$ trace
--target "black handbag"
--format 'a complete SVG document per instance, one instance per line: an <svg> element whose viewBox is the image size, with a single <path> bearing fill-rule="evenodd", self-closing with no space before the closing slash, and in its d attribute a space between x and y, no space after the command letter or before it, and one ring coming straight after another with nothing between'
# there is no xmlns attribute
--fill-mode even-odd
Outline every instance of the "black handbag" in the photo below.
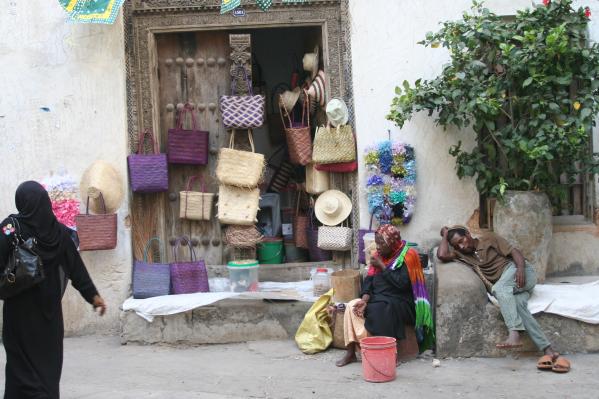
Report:
<svg viewBox="0 0 599 399"><path fill-rule="evenodd" d="M36 242L35 238L31 237L25 240L21 237L19 224L17 219L10 217L16 227L16 231L14 237L13 248L9 255L7 263L0 275L0 299L4 300L12 297L31 287L40 283L45 279L42 260L35 250Z"/></svg>

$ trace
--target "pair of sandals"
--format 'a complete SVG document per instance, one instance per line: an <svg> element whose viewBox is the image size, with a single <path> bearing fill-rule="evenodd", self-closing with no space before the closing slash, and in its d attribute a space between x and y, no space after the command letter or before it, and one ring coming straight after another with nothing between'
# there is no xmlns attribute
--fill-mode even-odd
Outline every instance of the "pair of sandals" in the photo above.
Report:
<svg viewBox="0 0 599 399"><path fill-rule="evenodd" d="M550 370L557 373L566 373L570 371L571 365L569 361L558 354L553 355L555 356L545 355L538 359L537 364L537 368L540 370Z"/></svg>

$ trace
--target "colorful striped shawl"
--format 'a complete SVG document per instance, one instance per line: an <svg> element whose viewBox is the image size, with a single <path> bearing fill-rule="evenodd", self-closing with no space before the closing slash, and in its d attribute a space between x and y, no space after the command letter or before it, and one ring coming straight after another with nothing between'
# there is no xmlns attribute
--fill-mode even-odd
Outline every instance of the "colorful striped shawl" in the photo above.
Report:
<svg viewBox="0 0 599 399"><path fill-rule="evenodd" d="M435 341L434 328L431 307L426 287L424 275L419 256L416 250L409 248L406 254L403 262L399 262L401 256L394 259L391 269L396 270L400 268L404 263L407 265L409 277L411 282L413 294L415 302L416 317L415 326L415 330L420 352L431 348Z"/></svg>

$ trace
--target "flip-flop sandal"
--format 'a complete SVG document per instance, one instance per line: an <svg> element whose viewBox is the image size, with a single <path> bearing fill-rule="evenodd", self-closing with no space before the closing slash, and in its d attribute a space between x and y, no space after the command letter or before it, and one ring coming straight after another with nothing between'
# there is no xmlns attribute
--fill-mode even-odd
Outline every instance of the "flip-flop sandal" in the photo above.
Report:
<svg viewBox="0 0 599 399"><path fill-rule="evenodd" d="M542 370L552 370L553 366L553 356L549 355L545 355L541 357L540 357L537 362L537 369Z"/></svg>
<svg viewBox="0 0 599 399"><path fill-rule="evenodd" d="M520 344L514 345L509 344L505 344L501 343L502 344L496 344L496 348L501 349L511 349L520 348L524 345Z"/></svg>
<svg viewBox="0 0 599 399"><path fill-rule="evenodd" d="M558 373L566 373L570 371L571 367L571 366L570 362L566 359L562 357L558 357L556 361L553 364L552 371Z"/></svg>

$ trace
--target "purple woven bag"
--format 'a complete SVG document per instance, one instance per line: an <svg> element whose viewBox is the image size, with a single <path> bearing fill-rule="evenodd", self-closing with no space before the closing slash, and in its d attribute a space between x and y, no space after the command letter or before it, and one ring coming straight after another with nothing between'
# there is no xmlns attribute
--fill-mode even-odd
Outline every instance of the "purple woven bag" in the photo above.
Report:
<svg viewBox="0 0 599 399"><path fill-rule="evenodd" d="M184 108L178 112L176 128L168 129L168 162L172 164L181 164L204 165L208 164L209 144L209 131L198 130L196 121L191 104L185 104ZM183 128L183 124L185 117L188 112L191 114L192 124L192 130L187 130Z"/></svg>
<svg viewBox="0 0 599 399"><path fill-rule="evenodd" d="M159 153L158 145L152 132L148 129L142 131L139 136L137 153L131 154L127 157L129 172L130 182L133 192L140 193L145 193L162 192L168 190L168 167L166 154ZM148 135L151 139L153 154L144 154L143 148L145 139Z"/></svg>
<svg viewBox="0 0 599 399"><path fill-rule="evenodd" d="M173 294L184 294L202 292L209 292L209 286L206 266L203 260L196 260L194 251L189 238L184 236L177 239L176 244L173 248L173 256L174 262L170 264L171 285ZM190 262L177 262L177 253L182 241L186 241L190 252Z"/></svg>
<svg viewBox="0 0 599 399"><path fill-rule="evenodd" d="M236 84L233 80L231 86L233 94L221 96L219 101L220 109L224 126L228 129L249 129L259 127L263 125L265 116L265 97L261 95L253 95L252 85L247 75L245 67L241 66L237 69L241 69L248 87L249 95L243 96L236 95Z"/></svg>
<svg viewBox="0 0 599 399"><path fill-rule="evenodd" d="M170 291L170 265L163 263L148 263L148 252L153 241L156 241L160 247L160 261L164 263L164 248L162 243L158 237L153 237L148 241L144 250L144 256L143 261L135 261L133 271L133 285L132 289L134 298L139 299L143 299L158 296L169 295Z"/></svg>

